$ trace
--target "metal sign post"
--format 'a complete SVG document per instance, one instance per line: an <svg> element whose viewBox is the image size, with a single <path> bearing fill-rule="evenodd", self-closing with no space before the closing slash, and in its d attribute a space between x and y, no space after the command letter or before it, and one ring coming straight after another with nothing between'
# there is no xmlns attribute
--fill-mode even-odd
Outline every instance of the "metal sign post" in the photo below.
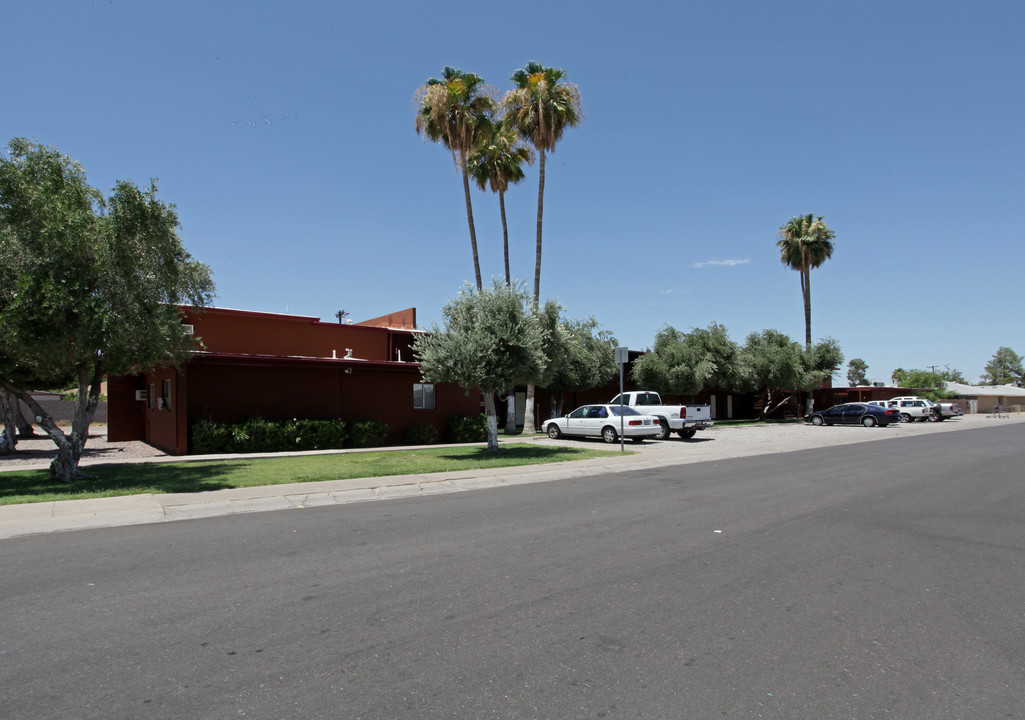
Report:
<svg viewBox="0 0 1025 720"><path fill-rule="evenodd" d="M623 395L624 391L624 366L629 360L629 351L627 347L617 347L615 350L615 361L619 366L619 371L620 427L621 452L625 452L624 429Z"/></svg>

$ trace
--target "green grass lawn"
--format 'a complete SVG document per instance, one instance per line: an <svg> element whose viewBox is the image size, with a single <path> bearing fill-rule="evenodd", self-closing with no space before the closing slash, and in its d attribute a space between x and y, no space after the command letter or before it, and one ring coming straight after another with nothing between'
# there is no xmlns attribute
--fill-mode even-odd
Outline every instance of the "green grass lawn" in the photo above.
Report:
<svg viewBox="0 0 1025 720"><path fill-rule="evenodd" d="M213 461L147 464L90 465L82 469L96 478L67 484L50 480L47 470L0 472L0 505L119 496L149 493L176 493L355 478L517 466L577 460L619 454L587 447L541 447L529 444L503 445L499 453L489 453L480 446L437 448L426 447L391 451Z"/></svg>

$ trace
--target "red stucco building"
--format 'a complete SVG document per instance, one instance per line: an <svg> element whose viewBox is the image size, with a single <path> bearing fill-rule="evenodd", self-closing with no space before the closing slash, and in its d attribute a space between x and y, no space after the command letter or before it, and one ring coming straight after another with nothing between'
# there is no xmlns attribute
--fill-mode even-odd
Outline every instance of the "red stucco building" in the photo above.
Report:
<svg viewBox="0 0 1025 720"><path fill-rule="evenodd" d="M422 385L419 364L413 361L411 347L417 332L415 307L359 323L328 323L312 317L211 308L183 308L183 327L203 344L181 368L167 368L138 376L110 377L108 385L109 410L108 439L112 441L141 440L172 454L188 453L188 425L203 418L226 423L256 417L271 419L306 418L310 419L377 420L389 424L393 442L399 442L410 425L434 425L443 437L450 415L478 415L481 411L479 392L468 394L456 385Z"/></svg>

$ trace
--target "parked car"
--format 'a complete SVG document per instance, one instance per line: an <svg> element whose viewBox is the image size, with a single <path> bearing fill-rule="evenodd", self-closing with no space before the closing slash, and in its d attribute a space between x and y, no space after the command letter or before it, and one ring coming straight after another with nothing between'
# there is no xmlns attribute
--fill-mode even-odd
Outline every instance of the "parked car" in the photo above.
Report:
<svg viewBox="0 0 1025 720"><path fill-rule="evenodd" d="M885 426L891 423L898 423L902 421L901 413L897 409L891 408L884 408L872 403L864 402L856 402L837 405L821 411L812 412L805 416L805 421L817 426L839 424L860 424L867 427L878 426Z"/></svg>
<svg viewBox="0 0 1025 720"><path fill-rule="evenodd" d="M624 438L628 438L635 442L658 437L662 431L658 417L641 413L629 406L611 405L587 405L578 408L563 417L548 419L542 425L542 431L554 439L564 436L599 437L609 444L618 441L621 428Z"/></svg>
<svg viewBox="0 0 1025 720"><path fill-rule="evenodd" d="M656 416L660 424L661 432L658 439L667 440L674 431L682 439L692 438L698 430L703 430L713 426L710 405L665 405L657 391L633 391L624 393L610 400L609 404L616 405L620 404L633 407L640 412Z"/></svg>
<svg viewBox="0 0 1025 720"><path fill-rule="evenodd" d="M889 400L890 407L899 409L905 422L920 421L933 421L945 419L940 409L933 401L917 396L899 396Z"/></svg>

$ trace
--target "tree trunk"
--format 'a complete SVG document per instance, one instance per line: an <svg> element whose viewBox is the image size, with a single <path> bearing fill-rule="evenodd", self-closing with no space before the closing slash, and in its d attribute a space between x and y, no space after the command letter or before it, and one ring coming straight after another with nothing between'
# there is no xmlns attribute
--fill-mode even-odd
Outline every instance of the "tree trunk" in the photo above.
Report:
<svg viewBox="0 0 1025 720"><path fill-rule="evenodd" d="M536 255L533 299L535 311L539 308L542 246L543 202L545 179L545 170L546 156L542 149L539 153L539 182L536 239ZM522 434L529 435L535 434L535 420L534 415L535 387L532 381L527 386L524 428Z"/></svg>
<svg viewBox="0 0 1025 720"><path fill-rule="evenodd" d="M505 428L506 434L515 434L516 430L516 413L515 392L515 388L510 388L507 392L507 402L506 423Z"/></svg>
<svg viewBox="0 0 1025 720"><path fill-rule="evenodd" d="M10 409L12 419L17 429L17 436L23 438L29 438L35 435L32 424L26 420L21 411L19 399L11 392L4 390L0 390L0 400L5 396Z"/></svg>
<svg viewBox="0 0 1025 720"><path fill-rule="evenodd" d="M802 293L804 305L806 353L810 351L811 347L811 307L810 284L810 262L806 257L801 274ZM810 413L812 409L812 397L811 393L801 392L805 413Z"/></svg>
<svg viewBox="0 0 1025 720"><path fill-rule="evenodd" d="M543 200L545 183L546 169L546 156L542 149L539 153L539 183L537 217L536 234L536 252L534 286L534 292L533 296L535 308L539 307L540 289L540 282L542 255Z"/></svg>
<svg viewBox="0 0 1025 720"><path fill-rule="evenodd" d="M526 391L525 416L523 430L523 435L532 435L536 433L535 426L535 410L534 406L535 400L535 387L533 383L528 383Z"/></svg>
<svg viewBox="0 0 1025 720"><path fill-rule="evenodd" d="M490 452L498 452L499 448L497 434L497 421L494 388L487 388L482 390L484 401L487 426L487 450Z"/></svg>
<svg viewBox="0 0 1025 720"><path fill-rule="evenodd" d="M476 285L478 291L482 291L482 282L473 215L467 165L465 156L461 151L459 154L459 161L461 169L466 207L471 243Z"/></svg>
<svg viewBox="0 0 1025 720"><path fill-rule="evenodd" d="M57 446L57 455L52 462L49 469L51 479L58 480L69 483L75 480L88 479L92 477L78 469L78 464L88 437L88 431L99 401L100 386L104 375L102 366L98 365L91 371L84 367L79 369L79 382L77 402L70 435L66 435L49 414L25 391L12 385L0 378L0 385L22 400L35 415L37 422Z"/></svg>
<svg viewBox="0 0 1025 720"><path fill-rule="evenodd" d="M801 271L801 282L803 303L804 305L806 351L811 349L811 308L810 285L810 268L806 265Z"/></svg>
<svg viewBox="0 0 1025 720"><path fill-rule="evenodd" d="M511 277L508 234L506 212L504 200L504 191L500 190L499 193L500 209L503 232L504 266L505 270L505 279L507 287L511 287Z"/></svg>
<svg viewBox="0 0 1025 720"><path fill-rule="evenodd" d="M14 416L18 406L18 399L5 390L0 390L0 422L3 426L0 430L0 456L12 454L16 451L17 439L17 424Z"/></svg>

